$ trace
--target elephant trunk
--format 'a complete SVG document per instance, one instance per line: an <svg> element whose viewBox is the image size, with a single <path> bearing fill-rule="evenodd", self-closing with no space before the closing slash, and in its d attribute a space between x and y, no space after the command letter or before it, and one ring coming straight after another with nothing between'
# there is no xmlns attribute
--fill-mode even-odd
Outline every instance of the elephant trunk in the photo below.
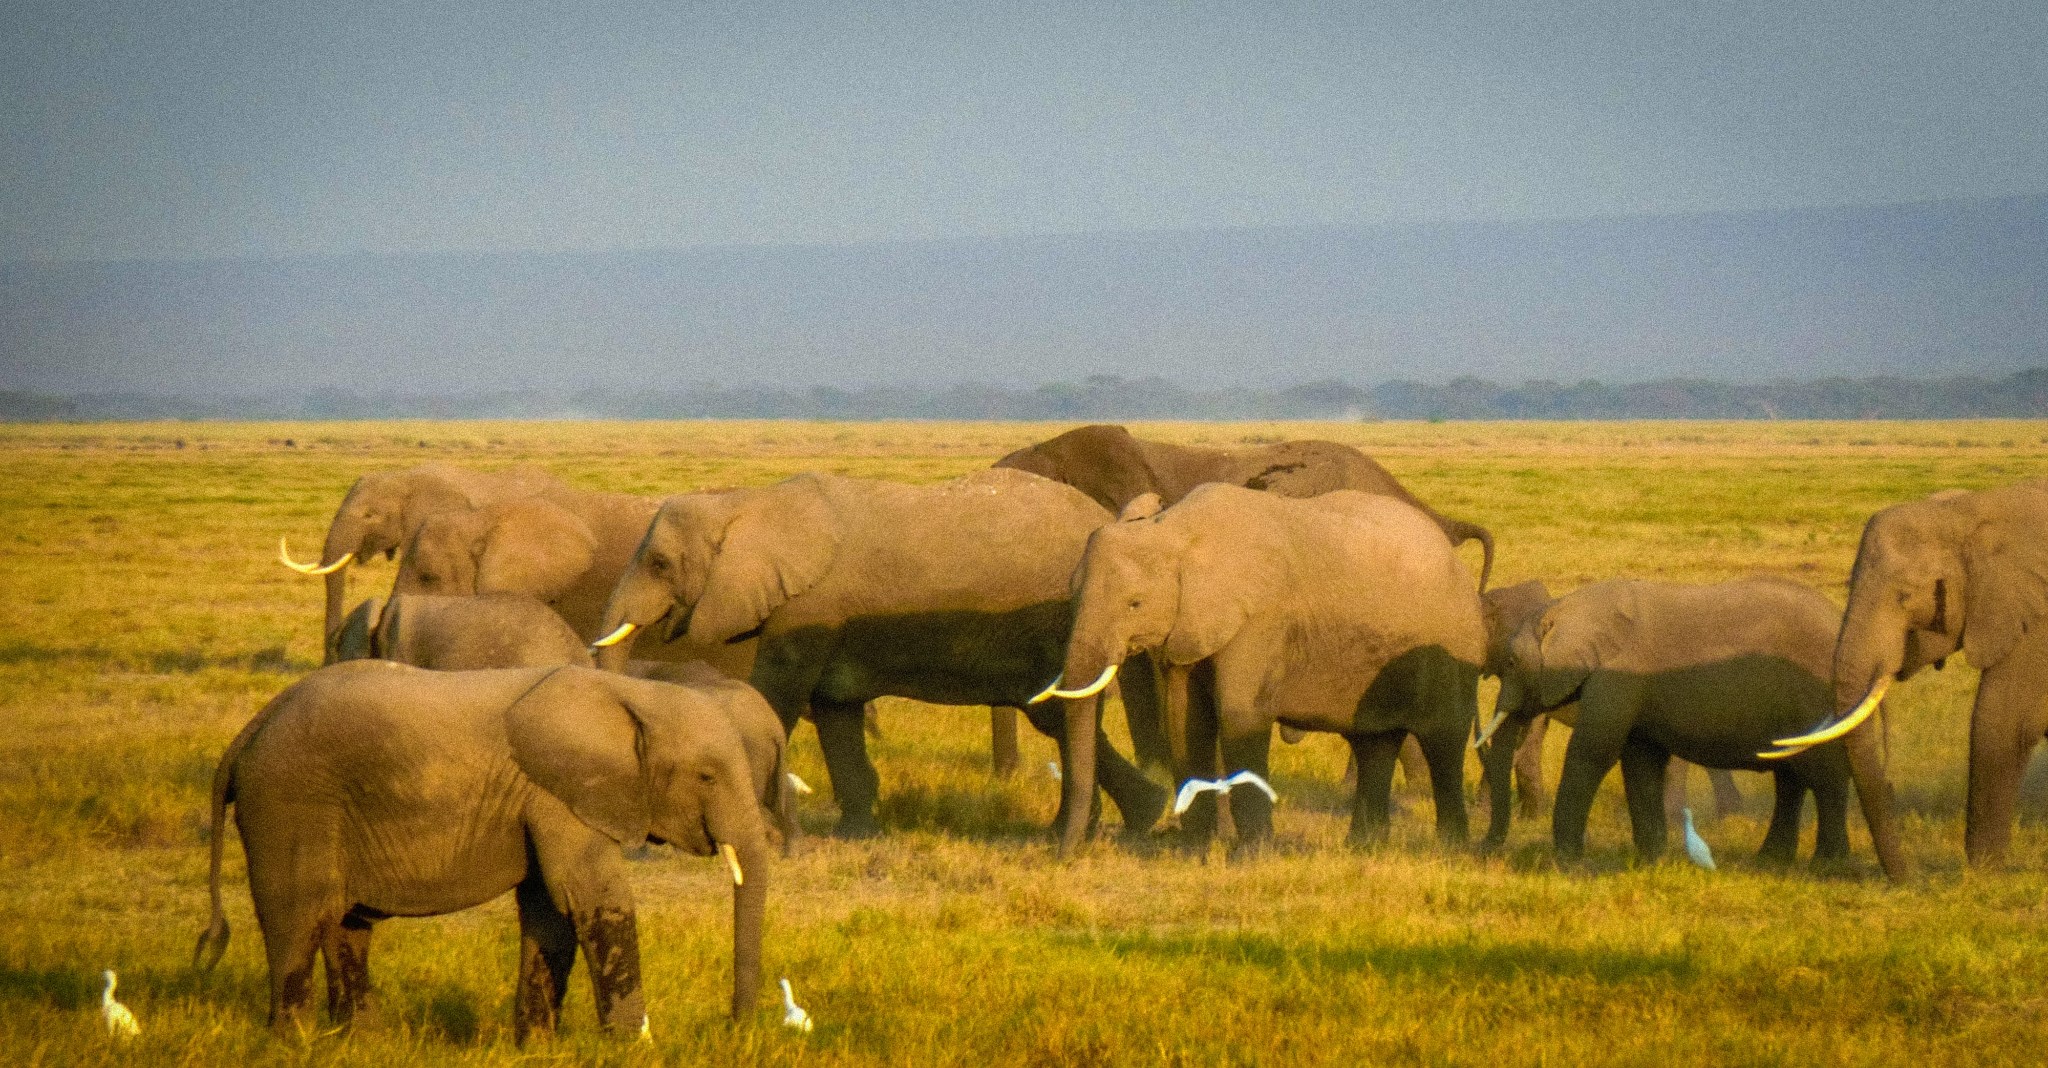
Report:
<svg viewBox="0 0 2048 1068"><path fill-rule="evenodd" d="M1896 676L1903 666L1907 621L1873 603L1882 595L1873 588L1852 589L1851 603L1838 639L1833 667L1835 717L1848 714L1879 686ZM1850 759L1852 776L1880 864L1893 883L1902 882L1909 875L1900 842L1895 810L1880 743L1884 720L1880 705L1879 715L1846 734L1842 740Z"/></svg>
<svg viewBox="0 0 2048 1068"><path fill-rule="evenodd" d="M1496 724L1489 737L1485 738L1480 757L1487 784L1490 809L1488 831L1481 845L1482 851L1491 852L1505 845L1511 824L1513 766L1527 728L1534 716L1522 714L1525 703L1524 690L1512 677L1505 677L1502 682L1491 723Z"/></svg>
<svg viewBox="0 0 2048 1068"><path fill-rule="evenodd" d="M350 566L341 566L322 576L325 586L325 605L323 643L326 650L324 664L335 662L334 641L343 621L347 577ZM323 548L320 563L322 567L330 566L347 554L354 553L351 563L362 558L365 550L363 533L352 524L338 520L330 526Z"/></svg>
<svg viewBox="0 0 2048 1068"><path fill-rule="evenodd" d="M1101 702L1099 685L1121 663L1125 637L1103 633L1108 628L1088 611L1089 600L1084 597L1077 606L1060 685L1084 688L1066 698L1066 766L1063 777L1066 824L1061 833L1060 854L1065 857L1077 851L1086 832L1096 792L1096 743Z"/></svg>
<svg viewBox="0 0 2048 1068"><path fill-rule="evenodd" d="M761 979L761 960L767 889L770 881L770 856L765 827L747 775L733 777L729 794L707 812L707 824L733 874L733 974L732 1015L736 1020L750 1014L756 1005Z"/></svg>
<svg viewBox="0 0 2048 1068"><path fill-rule="evenodd" d="M624 671L639 631L658 622L670 612L673 602L669 590L640 573L637 562L621 578L611 594L596 632L585 637L598 644L592 649L597 667L610 671Z"/></svg>

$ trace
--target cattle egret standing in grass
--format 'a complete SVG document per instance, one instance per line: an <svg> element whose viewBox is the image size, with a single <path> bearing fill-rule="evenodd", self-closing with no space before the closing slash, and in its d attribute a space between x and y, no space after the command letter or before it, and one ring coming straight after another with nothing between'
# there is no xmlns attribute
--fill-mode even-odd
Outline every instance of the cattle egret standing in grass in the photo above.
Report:
<svg viewBox="0 0 2048 1068"><path fill-rule="evenodd" d="M813 1022L809 1014L795 1003L790 981L785 977L780 980L785 1010L783 1025L809 1034L813 1029Z"/></svg>
<svg viewBox="0 0 2048 1068"><path fill-rule="evenodd" d="M1049 761L1047 765L1048 775L1055 781L1062 781L1063 777L1057 761Z"/></svg>
<svg viewBox="0 0 2048 1068"><path fill-rule="evenodd" d="M110 969L104 972L105 984L102 999L102 1010L109 1034L122 1039L132 1038L139 1034L139 1024L130 1010L114 998L117 981L116 973Z"/></svg>
<svg viewBox="0 0 2048 1068"><path fill-rule="evenodd" d="M1697 866L1709 870L1715 870L1716 866L1709 846L1696 830L1692 812L1688 806L1683 811L1684 834L1685 848L1688 856Z"/></svg>

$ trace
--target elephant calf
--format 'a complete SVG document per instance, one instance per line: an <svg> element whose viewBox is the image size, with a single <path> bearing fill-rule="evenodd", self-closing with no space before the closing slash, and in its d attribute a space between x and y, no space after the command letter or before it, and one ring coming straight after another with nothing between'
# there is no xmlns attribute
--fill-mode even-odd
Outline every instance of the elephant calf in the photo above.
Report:
<svg viewBox="0 0 2048 1068"><path fill-rule="evenodd" d="M521 594L494 593L475 596L457 596L399 593L389 599L367 598L346 616L335 637L330 660L335 662L370 658L385 659L436 670L475 670L493 668L592 665L592 656L582 640L559 615L540 600Z"/></svg>
<svg viewBox="0 0 2048 1068"><path fill-rule="evenodd" d="M1663 855L1668 831L1662 799L1672 756L1710 768L1774 772L1775 808L1759 857L1768 864L1792 863L1804 797L1812 791L1818 812L1816 861L1847 857L1846 804L1852 771L1874 834L1884 834L1890 815L1872 799L1887 797L1872 729L1857 729L1842 739L1776 759L1763 758L1776 739L1796 736L1828 718L1834 703L1829 677L1841 612L1821 594L1796 582L1761 576L1704 586L1612 579L1568 594L1524 622L1510 640L1494 722L1499 724L1484 758L1494 783L1503 783L1526 724L1540 713L1575 715L1553 814L1553 837L1559 859L1575 860L1582 855L1587 818L1599 783L1619 760L1638 856L1647 862ZM1496 834L1505 834L1504 794L1496 784Z"/></svg>
<svg viewBox="0 0 2048 1068"><path fill-rule="evenodd" d="M243 842L251 891L269 962L272 1027L283 1032L306 1023L315 958L325 958L330 1015L344 1024L368 1005L368 953L373 923L386 917L437 915L477 906L513 889L522 929L515 1034L553 1030L578 948L589 962L596 1011L606 1029L629 1034L646 1028L634 902L621 847L657 840L701 856L723 853L734 879L734 1017L751 1011L757 995L769 854L753 775L729 704L761 699L747 691L683 687L576 667L440 673L372 660L335 665L312 673L273 699L231 743L216 772L212 791L211 920L196 949L201 968L216 964L229 939L219 893L225 810L232 803Z"/></svg>

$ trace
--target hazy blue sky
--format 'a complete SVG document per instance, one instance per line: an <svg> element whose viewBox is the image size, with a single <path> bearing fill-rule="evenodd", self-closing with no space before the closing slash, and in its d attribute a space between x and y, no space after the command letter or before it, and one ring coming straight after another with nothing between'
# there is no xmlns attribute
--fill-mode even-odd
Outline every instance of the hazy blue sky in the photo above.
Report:
<svg viewBox="0 0 2048 1068"><path fill-rule="evenodd" d="M1322 4L812 4L659 2L637 5L92 2L13 2L0 29L0 262L469 250L579 250L1319 223L1535 218L1965 198L2048 193L2048 2L1513 2Z"/></svg>

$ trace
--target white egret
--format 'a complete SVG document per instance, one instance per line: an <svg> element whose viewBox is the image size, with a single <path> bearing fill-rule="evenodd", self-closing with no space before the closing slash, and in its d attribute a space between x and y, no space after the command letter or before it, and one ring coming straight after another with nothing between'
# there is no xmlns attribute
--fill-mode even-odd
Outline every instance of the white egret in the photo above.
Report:
<svg viewBox="0 0 2048 1068"><path fill-rule="evenodd" d="M139 1024L131 1011L114 998L117 981L116 973L110 969L104 972L105 984L102 999L102 1010L108 1032L112 1036L123 1039L133 1038L139 1034Z"/></svg>
<svg viewBox="0 0 2048 1068"><path fill-rule="evenodd" d="M1708 870L1715 870L1716 866L1709 844L1697 833L1691 808L1686 807L1683 811L1684 838L1686 853L1695 865Z"/></svg>
<svg viewBox="0 0 2048 1068"><path fill-rule="evenodd" d="M813 1029L814 1024L808 1012L796 1004L790 981L785 977L780 980L785 1010L783 1025L809 1034Z"/></svg>
<svg viewBox="0 0 2048 1068"><path fill-rule="evenodd" d="M1211 792L1226 793L1236 786L1248 784L1254 786L1267 795L1269 800L1277 802L1277 792L1264 778L1249 770L1243 770L1225 778L1214 780L1190 779L1182 785L1176 797L1173 809L1175 815L1183 815L1200 793Z"/></svg>

